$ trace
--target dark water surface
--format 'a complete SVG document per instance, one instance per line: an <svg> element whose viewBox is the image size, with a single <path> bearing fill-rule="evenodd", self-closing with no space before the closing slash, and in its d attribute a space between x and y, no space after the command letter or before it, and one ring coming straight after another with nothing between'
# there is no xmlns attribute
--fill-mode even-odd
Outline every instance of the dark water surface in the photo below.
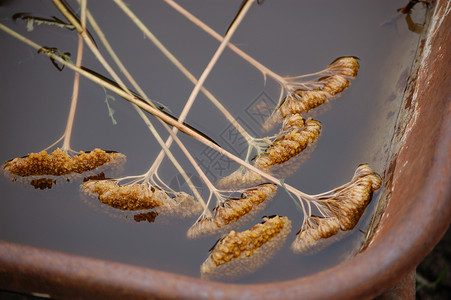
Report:
<svg viewBox="0 0 451 300"><path fill-rule="evenodd" d="M361 66L358 77L343 94L315 116L323 126L322 134L312 155L287 182L309 194L321 193L349 181L359 163L368 163L377 172L383 172L397 110L419 35L409 31L403 17L397 16L396 9L403 6L406 1L268 1L253 7L232 39L233 43L278 74L292 76L315 72L324 68L337 57L350 55L359 57ZM41 190L1 177L0 239L13 242L198 277L200 268L217 236L188 241L186 232L196 218L163 221L156 223L125 221L98 208L94 209L79 192L80 179L58 184L52 190ZM64 130L72 92L73 72L68 69L58 72L47 58L0 31L1 54L0 59L0 160L4 161L44 149L60 137ZM90 150L96 147L121 152L128 157L121 176L144 174L161 149L131 105L117 96L107 104L115 111L116 126L110 119L103 89L83 78L71 143L74 150ZM88 6L125 65L151 98L166 104L175 115L179 114L193 87L191 83L172 65L112 2L90 1ZM313 256L294 255L289 248L303 219L286 193L280 189L275 198L260 216L277 214L288 216L292 221L293 229L282 249L271 262L252 275L238 280L243 283L282 280L308 275L333 266L349 257L360 245L377 201L378 193L358 225L347 237ZM269 78L266 83L258 71L231 51L226 50L204 85L255 135L262 136L259 116L252 113L253 106L260 100L276 101L279 87ZM164 44L198 78L218 46L217 42L161 1L127 1L132 9ZM15 1L0 6L0 21L42 45L76 53L77 35L73 32L41 24L29 33L23 20L12 21L11 16L19 11L42 17L57 16L64 19L49 1ZM203 131L232 153L243 155L243 146L230 129L228 122L203 95L199 95L187 119L190 124ZM182 2L185 7L220 33L224 34L241 1L189 1ZM236 165L207 154L205 146L182 134L182 139L214 182L234 169ZM177 173L169 162L164 162L158 173L163 180L177 189ZM86 48L83 64L101 73L107 74ZM174 146L175 155L190 174L194 172ZM414 17L421 21L424 8L417 6Z"/></svg>

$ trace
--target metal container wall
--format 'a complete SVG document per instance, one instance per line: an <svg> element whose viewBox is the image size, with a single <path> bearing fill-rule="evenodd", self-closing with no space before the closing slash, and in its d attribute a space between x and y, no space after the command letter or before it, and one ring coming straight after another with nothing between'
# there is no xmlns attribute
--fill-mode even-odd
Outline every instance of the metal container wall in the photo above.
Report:
<svg viewBox="0 0 451 300"><path fill-rule="evenodd" d="M0 289L67 299L162 298L251 299L255 298L358 299L375 297L395 284L416 267L440 239L450 224L451 216L451 165L450 161L451 153L451 1L442 0L435 3L426 34L418 52L415 72L410 77L393 144L395 151L389 159L390 163L385 169L386 187L385 198L380 203L371 235L366 246L357 256L323 272L294 280L264 284L243 285L218 283L117 263L59 253L6 242L0 242Z"/></svg>

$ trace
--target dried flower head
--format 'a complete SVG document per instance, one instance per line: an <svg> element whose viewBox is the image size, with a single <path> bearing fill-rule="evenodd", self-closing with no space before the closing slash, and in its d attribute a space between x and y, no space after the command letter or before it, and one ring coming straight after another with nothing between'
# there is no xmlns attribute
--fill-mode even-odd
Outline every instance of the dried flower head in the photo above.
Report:
<svg viewBox="0 0 451 300"><path fill-rule="evenodd" d="M364 164L359 166L356 171L351 182L343 187L334 190L333 197L319 200L338 218L340 225L340 229L344 231L353 229L358 222L361 216L365 210L371 199L372 193L376 190L380 188L381 180L378 174L374 173L368 165Z"/></svg>
<svg viewBox="0 0 451 300"><path fill-rule="evenodd" d="M339 75L334 75L330 76L324 77L317 80L322 84L321 91L325 91L328 95L333 96L337 94L342 92L344 89L348 87L350 83L348 79L346 77Z"/></svg>
<svg viewBox="0 0 451 300"><path fill-rule="evenodd" d="M350 84L349 80L356 77L359 69L359 64L356 57L340 57L330 64L326 69L314 74L319 77L313 81L300 82L296 81L304 76L290 78L287 82L286 90L287 94L281 103L277 106L275 110L263 125L263 130L267 131L284 118L292 114L302 114L306 113L312 109L316 108L342 92Z"/></svg>
<svg viewBox="0 0 451 300"><path fill-rule="evenodd" d="M199 213L202 209L201 205L190 195L184 192L177 192L174 197L169 196L167 192L156 186L154 187L147 182L122 185L117 180L107 179L104 180L87 180L82 185L82 190L89 195L97 197L100 202L114 208L125 211L149 210L152 209L158 214L173 215L180 217L187 217Z"/></svg>
<svg viewBox="0 0 451 300"><path fill-rule="evenodd" d="M328 95L326 91L320 90L305 90L297 89L293 95L288 95L282 103L278 109L281 117L284 118L290 115L295 114L299 114L308 112L308 111L317 107L324 103L328 100Z"/></svg>
<svg viewBox="0 0 451 300"><path fill-rule="evenodd" d="M24 177L29 176L43 176L47 175L60 176L75 173L81 173L95 169L108 163L117 163L125 161L125 155L115 152L108 152L97 148L92 151L86 152L81 151L78 155L71 157L60 149L58 148L49 155L45 150L38 153L30 153L27 157L16 158L3 164L4 171L5 170L11 174Z"/></svg>
<svg viewBox="0 0 451 300"><path fill-rule="evenodd" d="M330 238L335 235L339 232L340 226L339 221L337 217L322 217L310 216L303 225L301 229L297 234L296 239L292 242L291 248L295 253L300 254L313 254L327 246L335 240Z"/></svg>
<svg viewBox="0 0 451 300"><path fill-rule="evenodd" d="M310 118L304 121L299 115L295 115L286 118L283 126L285 129L273 143L266 149L264 153L258 156L256 160L256 165L265 168L273 165L282 164L303 151L309 144L314 143L319 136L321 131L321 126L319 122ZM303 124L302 127L298 125Z"/></svg>
<svg viewBox="0 0 451 300"><path fill-rule="evenodd" d="M159 214L166 215L171 215L177 217L183 217L181 218L191 217L199 214L202 210L202 206L199 202L194 199L194 197L184 192L177 192L174 197L170 197L166 199L165 205L157 208L156 209Z"/></svg>
<svg viewBox="0 0 451 300"><path fill-rule="evenodd" d="M332 71L336 74L352 78L354 78L357 76L359 69L360 66L357 60L359 58L351 56L347 56L349 57L340 57L333 61L328 67L328 69Z"/></svg>
<svg viewBox="0 0 451 300"><path fill-rule="evenodd" d="M209 256L201 267L201 276L205 279L233 279L251 273L255 271L264 264L280 249L291 229L291 221L286 217L272 216L274 217L263 217L264 222L254 225L251 229L241 232L231 231L228 235L219 240L213 248Z"/></svg>
<svg viewBox="0 0 451 300"><path fill-rule="evenodd" d="M88 180L82 184L82 189L86 192L92 195L98 196L99 201L112 207L123 210L136 210L151 209L165 205L165 199L169 197L166 192L152 187L147 183L139 183L121 186L117 181L108 179L106 180Z"/></svg>
<svg viewBox="0 0 451 300"><path fill-rule="evenodd" d="M242 194L240 198L231 198L226 200L214 208L212 217L203 217L200 219L189 229L187 234L189 238L196 238L207 235L210 235L227 231L232 227L237 227L251 218L257 213L263 209L270 199L272 199L276 192L277 187L273 184L265 183L249 189L245 190Z"/></svg>
<svg viewBox="0 0 451 300"><path fill-rule="evenodd" d="M230 174L222 178L218 181L217 186L223 188L227 188L232 187L236 189L244 188L264 182L264 178L260 175L242 166L239 167L239 168Z"/></svg>

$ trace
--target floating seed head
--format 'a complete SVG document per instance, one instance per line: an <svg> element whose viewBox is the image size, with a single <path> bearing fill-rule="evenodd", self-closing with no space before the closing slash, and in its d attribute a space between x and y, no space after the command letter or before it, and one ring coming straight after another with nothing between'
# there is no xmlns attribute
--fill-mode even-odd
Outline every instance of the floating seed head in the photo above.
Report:
<svg viewBox="0 0 451 300"><path fill-rule="evenodd" d="M291 248L295 253L300 254L312 254L317 252L327 246L335 240L330 237L335 235L339 232L340 226L339 221L337 217L322 217L310 216L303 225L301 230L297 234L296 239L292 242Z"/></svg>
<svg viewBox="0 0 451 300"><path fill-rule="evenodd" d="M108 179L104 180L87 180L82 185L82 190L92 196L98 197L99 201L109 206L120 210L127 211L148 210L152 209L156 214L170 215L178 217L189 217L201 212L202 208L199 202L195 201L192 196L184 192L177 192L174 197L170 197L165 191L158 187L152 187L148 182L120 185L116 180Z"/></svg>
<svg viewBox="0 0 451 300"><path fill-rule="evenodd" d="M276 124L280 122L284 118L292 114L304 114L328 101L330 97L336 96L349 86L349 79L354 79L357 75L359 68L359 64L355 57L340 57L331 63L328 68L318 73L321 76L315 81L300 83L297 85L302 87L290 91L281 104L277 107L275 112L267 119L263 125L263 130L268 131Z"/></svg>
<svg viewBox="0 0 451 300"><path fill-rule="evenodd" d="M156 208L157 212L164 215L170 215L183 218L192 216L197 215L202 211L202 206L199 202L194 199L194 197L184 192L178 192L174 197L166 198L164 205Z"/></svg>
<svg viewBox="0 0 451 300"><path fill-rule="evenodd" d="M320 134L321 130L321 126L319 122L311 119L307 119L302 127L294 126L302 122L300 120L300 116L295 115L287 118L284 122L284 126L288 130L283 131L280 137L279 137L266 149L264 153L258 156L256 160L256 165L265 168L273 165L282 164L303 151L309 144L314 143Z"/></svg>
<svg viewBox="0 0 451 300"><path fill-rule="evenodd" d="M284 102L280 105L279 110L281 117L284 118L290 115L295 114L299 114L306 113L312 109L313 109L328 101L328 95L326 91L318 90L296 90L293 95L289 95L285 98Z"/></svg>
<svg viewBox="0 0 451 300"><path fill-rule="evenodd" d="M45 150L38 153L30 153L27 157L16 158L3 164L3 169L12 174L24 177L27 176L42 176L49 175L58 176L67 175L73 173L81 173L95 169L107 163L121 162L125 160L125 155L115 152L107 152L97 148L89 152L80 151L78 155L71 157L58 148L49 155Z"/></svg>
<svg viewBox="0 0 451 300"><path fill-rule="evenodd" d="M251 229L241 232L232 231L226 236L219 240L211 251L209 256L201 267L201 277L205 279L235 279L240 276L246 275L254 272L263 265L280 249L291 229L291 221L286 217L272 216L274 217L264 217L262 223L254 225Z"/></svg>
<svg viewBox="0 0 451 300"><path fill-rule="evenodd" d="M237 227L251 218L265 207L268 202L275 194L277 187L273 184L266 183L246 190L242 194L240 198L233 198L226 200L214 208L212 218L204 217L197 221L188 231L187 236L190 238L197 238L203 236L224 232L231 229L231 227Z"/></svg>
<svg viewBox="0 0 451 300"><path fill-rule="evenodd" d="M358 222L361 216L365 210L371 199L372 193L376 190L380 188L381 182L380 176L373 172L367 164L359 166L356 171L351 182L343 187L334 191L334 196L330 198L321 200L339 220L341 230L345 231L353 229Z"/></svg>
<svg viewBox="0 0 451 300"><path fill-rule="evenodd" d="M350 85L349 81L346 77L339 75L331 75L333 76L324 77L320 79L319 78L319 82L323 84L321 91L323 91L332 96L342 92L342 91Z"/></svg>
<svg viewBox="0 0 451 300"><path fill-rule="evenodd" d="M333 73L352 78L354 78L357 76L359 68L359 64L356 57L348 56L350 57L342 57L338 58L331 63L328 68L328 69L332 71Z"/></svg>
<svg viewBox="0 0 451 300"><path fill-rule="evenodd" d="M242 217L247 214L253 209L253 205L248 199L244 198L238 198L236 199L229 199L225 201L219 205L214 209L214 215L213 222L216 223L217 227L220 228L237 221Z"/></svg>
<svg viewBox="0 0 451 300"><path fill-rule="evenodd" d="M218 187L225 188L229 188L231 187L235 189L245 188L254 185L262 183L265 180L260 175L244 167L240 166L237 170L227 176L220 179L217 183Z"/></svg>
<svg viewBox="0 0 451 300"><path fill-rule="evenodd" d="M150 185L146 183L137 183L123 186L114 180L88 180L82 184L82 189L89 194L98 196L99 201L112 207L123 210L136 210L151 209L165 205L165 199L170 197L166 193L160 189L150 187Z"/></svg>

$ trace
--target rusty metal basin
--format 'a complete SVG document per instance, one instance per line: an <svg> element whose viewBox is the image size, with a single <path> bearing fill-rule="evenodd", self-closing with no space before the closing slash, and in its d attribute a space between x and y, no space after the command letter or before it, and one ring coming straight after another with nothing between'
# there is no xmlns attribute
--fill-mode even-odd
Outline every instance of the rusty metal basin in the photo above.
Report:
<svg viewBox="0 0 451 300"><path fill-rule="evenodd" d="M358 299L375 297L405 279L441 238L450 224L451 216L451 165L450 160L451 154L451 2L442 0L435 3L424 38L418 50L417 57L404 94L404 101L399 113L398 123L391 145L394 150L388 159L384 174L386 187L371 226L366 245L356 256L334 267L310 276L282 282L243 285L209 282L194 278L117 263L61 253L0 241L0 289L36 295L68 299L86 298L103 299L126 298L134 299L149 298L187 298L250 299L255 298ZM409 293L398 296L409 297Z"/></svg>

